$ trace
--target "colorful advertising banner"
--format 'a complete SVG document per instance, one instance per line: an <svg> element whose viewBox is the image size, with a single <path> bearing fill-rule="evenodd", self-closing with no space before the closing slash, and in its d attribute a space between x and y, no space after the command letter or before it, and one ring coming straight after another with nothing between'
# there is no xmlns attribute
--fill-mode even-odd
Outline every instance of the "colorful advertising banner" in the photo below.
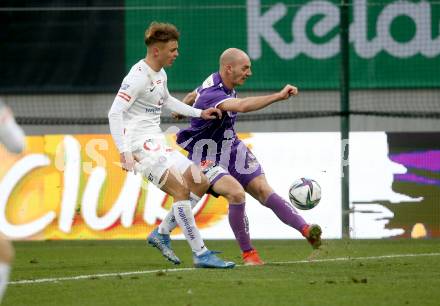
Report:
<svg viewBox="0 0 440 306"><path fill-rule="evenodd" d="M173 200L139 175L122 171L119 165L119 156L109 135L46 135L27 137L27 151L17 157L0 148L0 232L14 239L143 239L165 216ZM403 134L378 132L372 133L351 133L350 161L351 237L356 238L412 237L440 237L440 216L439 211L440 185L438 178L440 159L439 134ZM270 184L277 193L286 198L291 183L299 177L314 178L322 187L322 199L318 206L308 211L299 212L307 221L320 224L324 230L323 238L341 238L341 146L339 133L254 133L238 135L253 152L263 167ZM235 239L228 223L228 204L225 199L206 195L194 209L197 223L205 239ZM300 238L299 234L283 223L268 209L247 194L246 210L249 219L251 238L256 239L273 239ZM173 231L173 239L183 239L180 229ZM168 141L175 147L174 135L168 135ZM410 142L401 142L410 137L414 140Z"/></svg>

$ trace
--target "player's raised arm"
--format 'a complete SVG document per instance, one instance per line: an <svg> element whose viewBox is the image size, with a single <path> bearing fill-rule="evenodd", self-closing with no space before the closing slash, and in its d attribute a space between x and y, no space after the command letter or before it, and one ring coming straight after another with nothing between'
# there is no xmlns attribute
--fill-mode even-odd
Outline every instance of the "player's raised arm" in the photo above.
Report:
<svg viewBox="0 0 440 306"><path fill-rule="evenodd" d="M263 108L275 102L285 100L289 98L290 96L294 96L298 94L298 89L294 86L287 84L283 89L276 93L270 95L241 98L229 99L222 103L218 105L218 108L223 111L228 111L239 112L244 113L258 110Z"/></svg>

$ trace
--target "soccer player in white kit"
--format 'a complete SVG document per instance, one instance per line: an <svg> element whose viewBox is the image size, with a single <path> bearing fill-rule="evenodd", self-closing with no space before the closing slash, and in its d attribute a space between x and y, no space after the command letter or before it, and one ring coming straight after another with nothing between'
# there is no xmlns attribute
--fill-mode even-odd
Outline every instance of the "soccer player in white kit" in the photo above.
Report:
<svg viewBox="0 0 440 306"><path fill-rule="evenodd" d="M168 146L160 126L160 117L163 106L183 115L208 119L214 119L221 116L221 112L214 108L199 110L185 104L170 95L167 86L167 76L163 68L171 66L178 55L178 48L179 32L173 24L153 22L145 32L145 43L147 47L147 56L135 64L124 79L108 114L111 133L120 154L121 163L124 170L140 172L144 177L174 198L172 210L177 223L181 228L192 250L194 265L201 268L232 268L235 264L231 262L226 262L216 256L214 252L207 249L202 239L194 219L191 202L196 203L208 188L208 180L198 167L179 152ZM176 264L180 263L179 258L175 255L170 246L169 233L161 232L160 226L148 238L148 242L159 249L166 258Z"/></svg>
<svg viewBox="0 0 440 306"><path fill-rule="evenodd" d="M23 130L16 124L12 111L0 100L0 141L6 148L9 151L17 154L22 152L25 147L25 138ZM6 288L9 278L11 264L14 257L14 250L12 245L8 240L8 239L0 234L0 304Z"/></svg>

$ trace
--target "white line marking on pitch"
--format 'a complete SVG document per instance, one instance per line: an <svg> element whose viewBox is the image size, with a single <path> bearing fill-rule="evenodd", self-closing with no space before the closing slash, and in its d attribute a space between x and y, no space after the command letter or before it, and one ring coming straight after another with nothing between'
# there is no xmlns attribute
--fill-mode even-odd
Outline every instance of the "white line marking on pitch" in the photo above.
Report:
<svg viewBox="0 0 440 306"><path fill-rule="evenodd" d="M177 268L173 269L165 269L151 270L137 271L114 273L95 274L87 275L83 275L67 277L51 278L47 278L28 280L24 280L12 281L8 283L11 285L27 284L48 283L54 283L64 281L88 279L110 277L127 276L134 275L151 274L161 272L171 272L192 271L197 269L195 268ZM410 257L433 256L440 256L440 253L422 253L418 254L396 254L376 256L362 257L344 257L323 259L303 260L294 261L276 262L271 262L267 264L294 264L313 263L332 262L356 260L368 260L398 258ZM244 265L237 265L238 268Z"/></svg>

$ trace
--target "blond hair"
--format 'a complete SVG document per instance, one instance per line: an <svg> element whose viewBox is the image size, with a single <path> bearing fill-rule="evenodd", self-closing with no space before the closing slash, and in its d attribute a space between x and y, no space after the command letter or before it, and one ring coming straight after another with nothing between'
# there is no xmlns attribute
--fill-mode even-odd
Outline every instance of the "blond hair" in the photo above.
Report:
<svg viewBox="0 0 440 306"><path fill-rule="evenodd" d="M145 34L144 40L146 45L149 46L154 44L158 42L166 42L174 40L178 42L180 34L176 27L172 24L168 23L152 22L148 28L146 29Z"/></svg>

